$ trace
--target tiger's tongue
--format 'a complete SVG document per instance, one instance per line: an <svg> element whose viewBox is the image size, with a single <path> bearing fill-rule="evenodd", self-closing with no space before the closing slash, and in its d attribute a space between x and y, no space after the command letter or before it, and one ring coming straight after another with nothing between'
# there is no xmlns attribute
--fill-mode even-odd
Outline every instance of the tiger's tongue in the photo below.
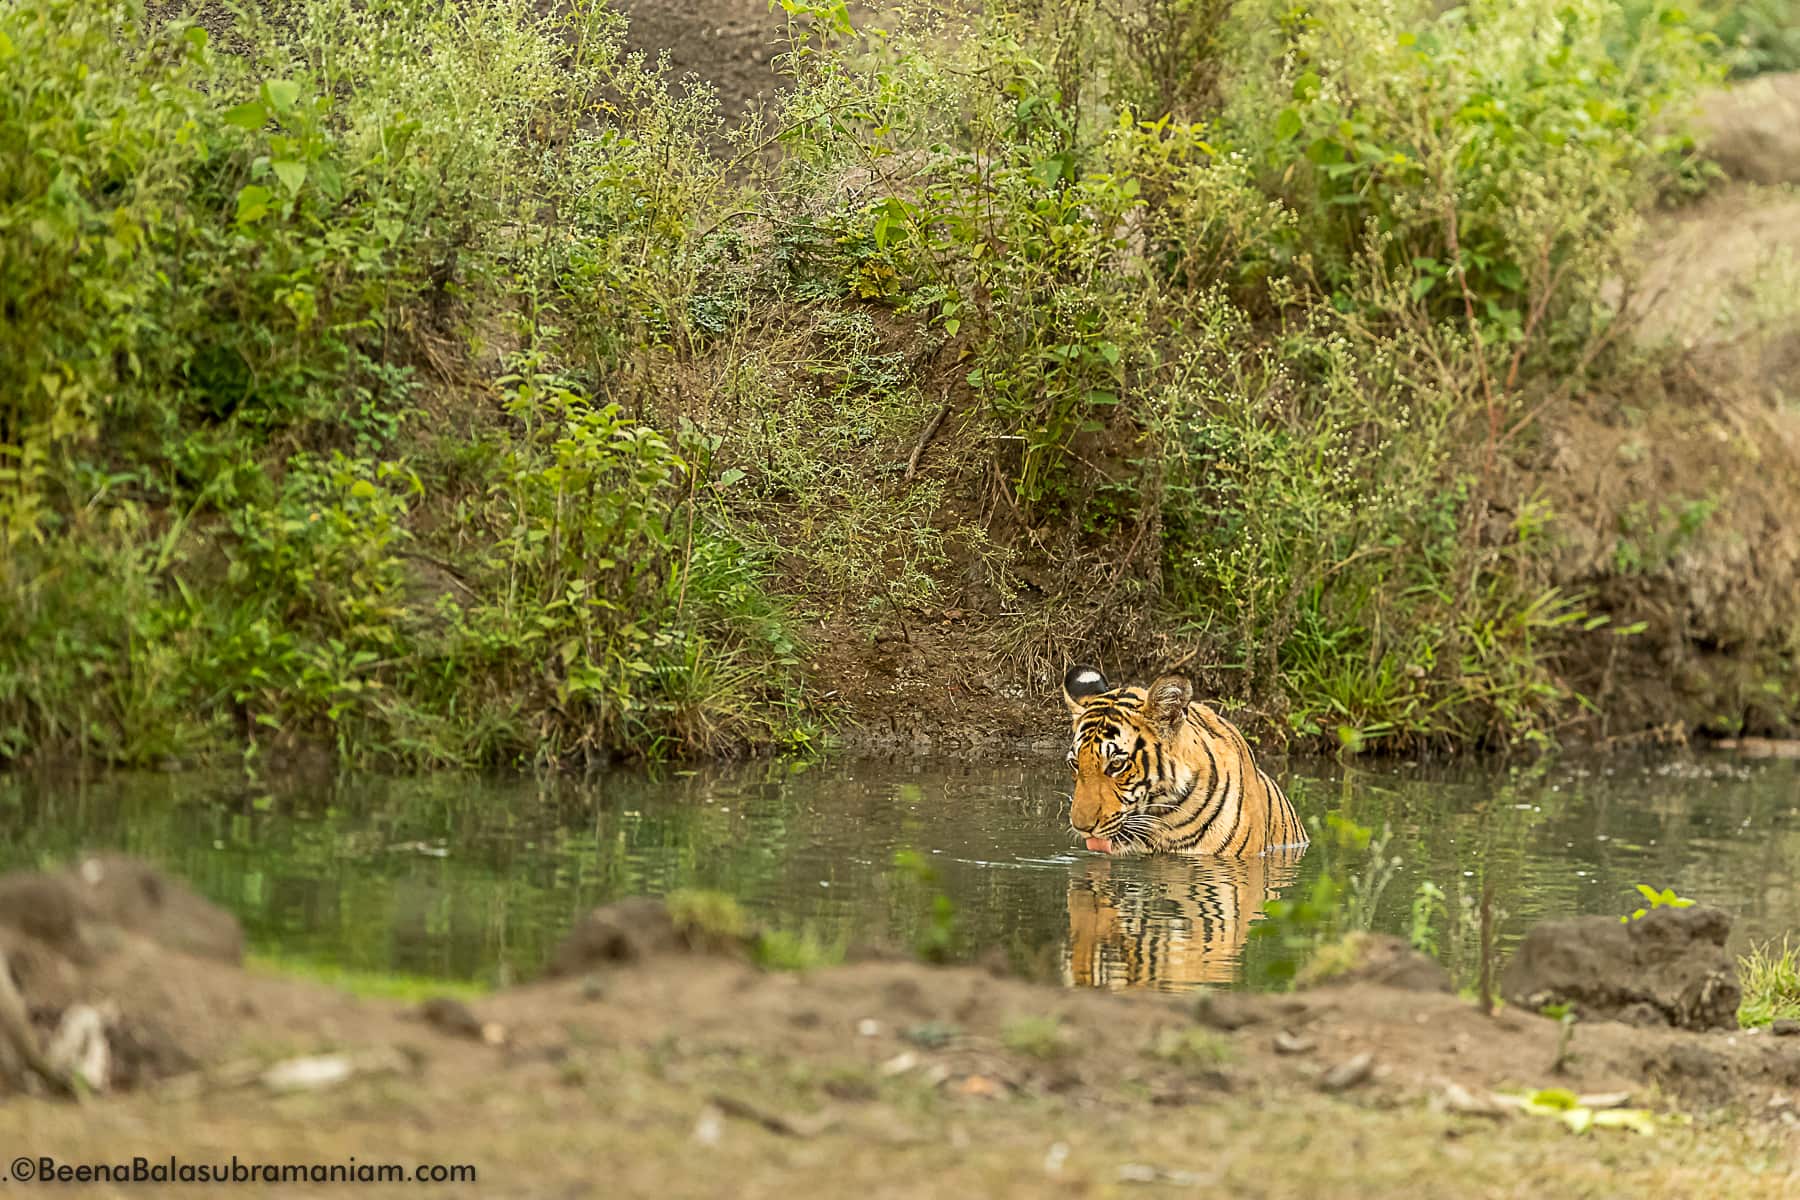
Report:
<svg viewBox="0 0 1800 1200"><path fill-rule="evenodd" d="M1111 848L1111 838L1087 837L1086 842L1086 849L1110 854Z"/></svg>

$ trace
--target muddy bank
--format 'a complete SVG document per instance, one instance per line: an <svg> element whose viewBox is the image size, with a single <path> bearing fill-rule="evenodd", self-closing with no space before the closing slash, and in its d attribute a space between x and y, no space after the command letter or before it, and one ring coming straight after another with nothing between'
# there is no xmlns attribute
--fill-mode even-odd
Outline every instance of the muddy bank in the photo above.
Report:
<svg viewBox="0 0 1800 1200"><path fill-rule="evenodd" d="M174 948L153 923L80 904L75 933L28 929L23 907L0 908L0 929L40 1037L72 1000L148 1023L185 1053L80 1104L12 1092L0 1101L26 1152L70 1163L160 1158L471 1165L479 1181L448 1185L451 1195L581 1192L603 1178L614 1195L778 1195L815 1187L923 1197L961 1186L993 1194L1043 1195L1047 1188L1108 1196L1146 1182L1227 1187L1248 1196L1377 1195L1401 1184L1480 1195L1540 1194L1544 1186L1645 1194L1780 1195L1792 1190L1800 1039L1583 1021L1573 1031L1514 1006L1487 1018L1402 948L1383 942L1349 970L1295 995L1210 994L1194 999L1056 989L973 967L929 968L909 961L871 960L805 974L767 972L750 963L738 937L697 936L641 902L589 917L558 956L558 977L463 1004L378 1002L240 969L227 956ZM1519 1113L1507 1094L1549 1087L1586 1097L1593 1110L1644 1109L1652 1136L1599 1127L1578 1138L1558 1119Z"/></svg>
<svg viewBox="0 0 1800 1200"><path fill-rule="evenodd" d="M1636 365L1541 411L1516 446L1491 503L1501 518L1539 500L1553 516L1543 579L1623 636L1572 639L1557 664L1561 680L1594 704L1557 734L1565 745L1742 737L1792 738L1800 726L1800 315L1791 302L1800 274L1800 207L1783 185L1800 178L1800 126L1787 118L1800 103L1800 76L1771 74L1704 97L1698 123L1701 151L1724 174L1701 196L1653 216L1643 234L1632 288L1619 292L1623 337ZM1102 656L1117 674L1149 676L1193 652L1155 603L1093 597L1022 547L1018 595L1000 597L972 581L980 572L955 557L934 572L940 602L889 621L843 611L797 582L805 603L819 608L806 677L840 744L857 752L980 753L998 744L1017 750L1053 749L1064 736L1055 684L1071 646ZM634 44L668 51L677 70L714 83L731 114L753 113L773 96L770 52L779 47L779 19L721 0L683 12L676 30L658 0L630 4ZM1290 735L1278 697L1246 691L1243 676L1191 668L1201 689L1270 749ZM979 508L949 465L967 457L955 418L933 439L921 469L947 486L946 529ZM913 361L920 347L919 330L885 327L882 347ZM1155 592L1156 556L1123 554L1117 563Z"/></svg>

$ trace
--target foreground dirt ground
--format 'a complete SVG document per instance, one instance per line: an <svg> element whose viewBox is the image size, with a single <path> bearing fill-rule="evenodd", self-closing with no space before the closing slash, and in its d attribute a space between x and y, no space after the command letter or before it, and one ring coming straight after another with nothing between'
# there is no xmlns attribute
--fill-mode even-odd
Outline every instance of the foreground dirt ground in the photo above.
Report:
<svg viewBox="0 0 1800 1200"><path fill-rule="evenodd" d="M191 1061L169 1074L170 1048L133 1089L73 1102L16 1094L0 1101L0 1158L49 1156L63 1164L150 1161L473 1165L477 1180L430 1187L447 1195L707 1197L1139 1195L1223 1190L1240 1197L1477 1196L1789 1196L1800 1193L1800 1038L1580 1024L1561 1054L1557 1022L1509 1008L1490 1019L1458 996L1354 980L1285 996L1208 993L1201 998L1066 990L974 969L875 959L802 974L761 970L733 952L705 953L660 936L566 942L558 979L436 1007L365 998L172 950L117 929L91 942L107 951L82 971L81 990L126 1009L124 1044L178 1047ZM1577 1135L1558 1120L1496 1110L1490 1092L1549 1087L1618 1094L1653 1114L1653 1133L1597 1128ZM334 1086L281 1091L267 1068L304 1055L330 1055L357 1068ZM637 902L613 922L630 932L650 926ZM101 1184L93 1193L127 1195L141 1188ZM419 1183L355 1189L418 1193Z"/></svg>

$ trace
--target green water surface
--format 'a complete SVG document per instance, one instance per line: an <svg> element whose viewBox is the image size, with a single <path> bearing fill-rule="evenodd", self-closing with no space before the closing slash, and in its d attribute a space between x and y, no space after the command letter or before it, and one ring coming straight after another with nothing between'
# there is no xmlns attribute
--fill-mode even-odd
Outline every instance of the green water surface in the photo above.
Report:
<svg viewBox="0 0 1800 1200"><path fill-rule="evenodd" d="M1658 760L1568 761L1528 769L1310 766L1284 772L1303 818L1320 823L1328 811L1388 835L1383 855L1320 840L1296 863L1243 864L1173 857L1113 860L1080 849L1066 830L1066 780L1059 758L972 763L862 761L619 771L588 780L346 777L247 784L240 775L0 776L0 868L59 864L88 848L124 849L159 863L238 915L256 952L320 966L502 984L533 976L580 912L614 898L698 887L732 893L756 918L836 946L909 946L923 918L920 889L893 870L895 849L914 847L934 866L957 909L968 951L1078 986L1185 988L1208 984L1272 985L1290 954L1277 938L1250 936L1270 899L1304 897L1324 870L1362 890L1366 925L1408 935L1421 881L1444 893L1429 925L1438 952L1461 978L1472 972L1474 901L1492 880L1505 942L1540 918L1631 910L1641 881L1733 912L1739 945L1800 928L1800 766L1703 755Z"/></svg>

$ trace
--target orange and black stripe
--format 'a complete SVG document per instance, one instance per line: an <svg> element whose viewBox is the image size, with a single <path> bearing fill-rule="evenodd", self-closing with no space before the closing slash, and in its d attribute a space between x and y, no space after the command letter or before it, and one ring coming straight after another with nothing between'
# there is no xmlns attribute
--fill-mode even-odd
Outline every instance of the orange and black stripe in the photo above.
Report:
<svg viewBox="0 0 1800 1200"><path fill-rule="evenodd" d="M1071 712L1074 738L1068 761L1076 780L1071 809L1072 828L1113 852L1137 850L1186 852L1248 858L1276 848L1304 846L1308 838L1295 810L1280 786L1257 763L1242 733L1207 706L1193 700L1187 680L1166 675L1145 688L1114 688L1092 667L1074 667L1065 678L1065 696Z"/></svg>

